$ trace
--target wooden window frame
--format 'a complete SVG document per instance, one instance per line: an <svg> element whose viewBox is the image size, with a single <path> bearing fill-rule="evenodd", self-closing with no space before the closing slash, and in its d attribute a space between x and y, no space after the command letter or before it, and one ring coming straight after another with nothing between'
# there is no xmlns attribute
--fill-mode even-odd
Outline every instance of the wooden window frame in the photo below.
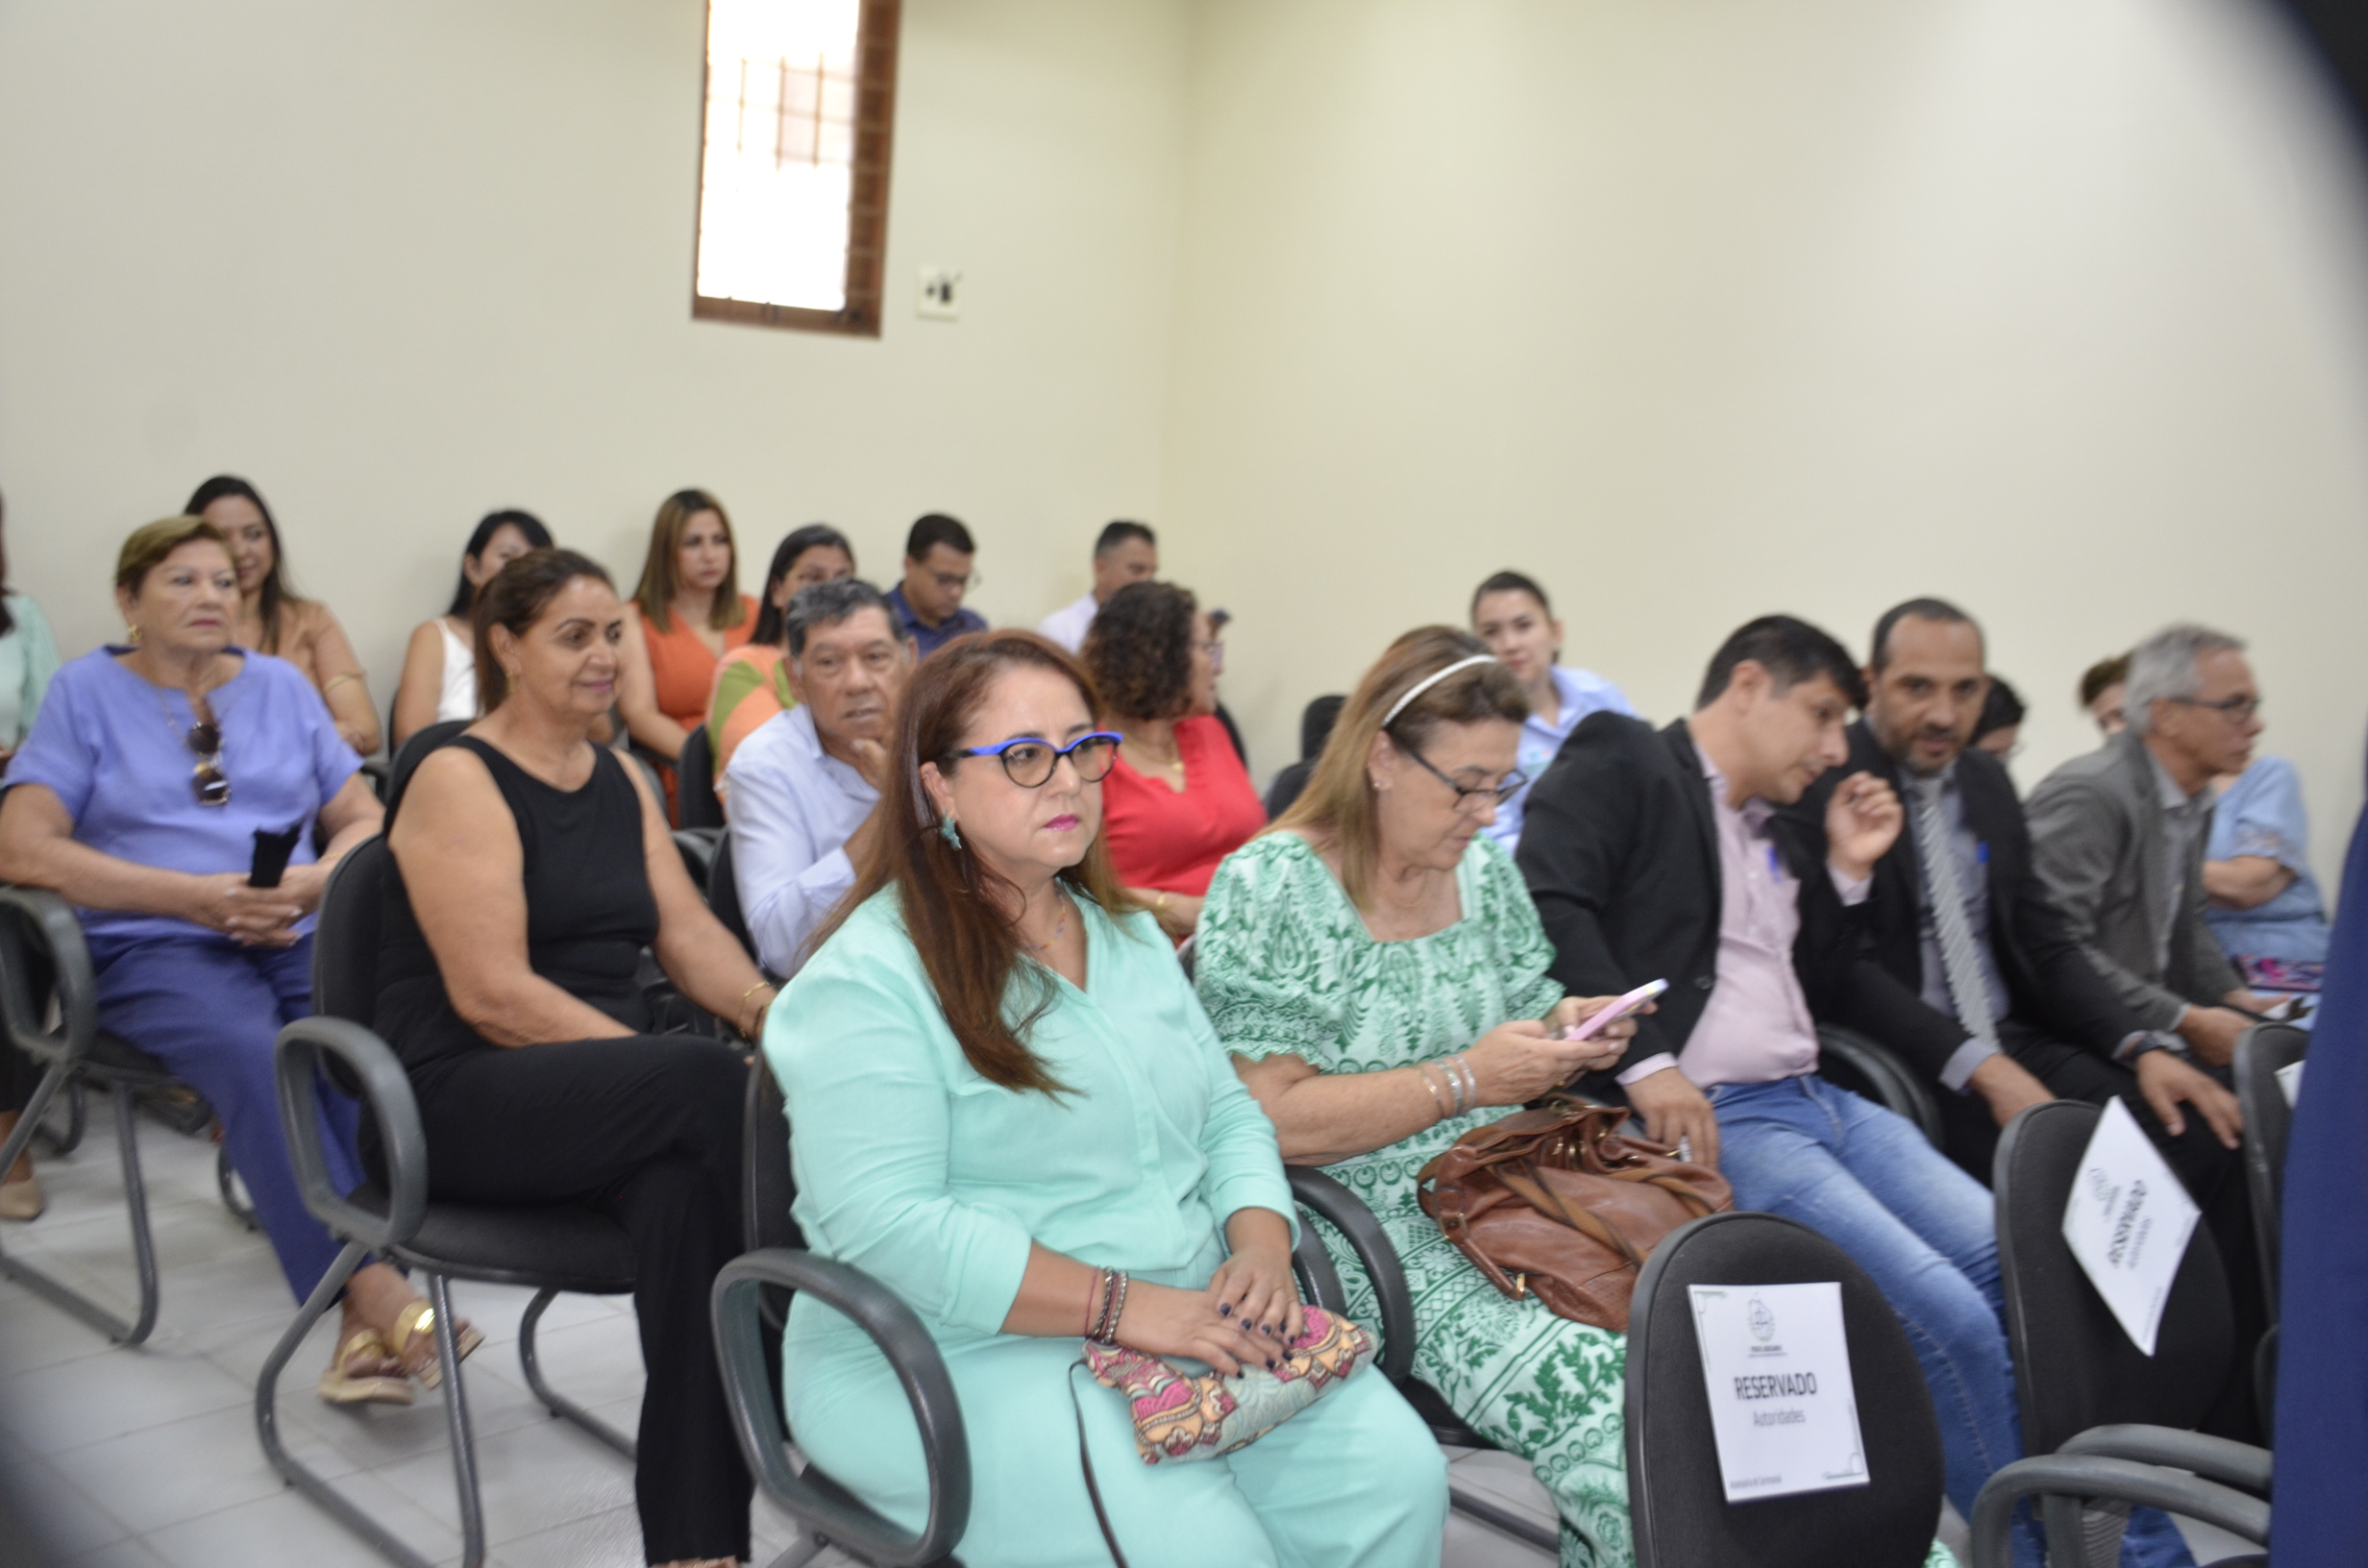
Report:
<svg viewBox="0 0 2368 1568"><path fill-rule="evenodd" d="M879 337L883 296L887 214L901 0L859 0L853 159L851 180L849 242L844 305L838 311L710 297L699 293L697 271L708 117L707 52L703 39L702 61L699 200L694 215L692 312L693 318L866 337Z"/></svg>

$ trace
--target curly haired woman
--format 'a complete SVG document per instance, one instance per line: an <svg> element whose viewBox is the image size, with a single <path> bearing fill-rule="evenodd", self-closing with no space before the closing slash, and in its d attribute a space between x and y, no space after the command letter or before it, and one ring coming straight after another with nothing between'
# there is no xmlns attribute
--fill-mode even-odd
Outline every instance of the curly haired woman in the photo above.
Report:
<svg viewBox="0 0 2368 1568"><path fill-rule="evenodd" d="M1112 866L1127 890L1149 907L1164 930L1177 942L1192 934L1217 864L1265 827L1265 813L1240 756L1215 714L1222 646L1192 592L1172 584L1145 580L1120 589L1100 607L1081 653L1103 701L1103 723L1125 737L1117 766L1104 783L1105 836Z"/></svg>

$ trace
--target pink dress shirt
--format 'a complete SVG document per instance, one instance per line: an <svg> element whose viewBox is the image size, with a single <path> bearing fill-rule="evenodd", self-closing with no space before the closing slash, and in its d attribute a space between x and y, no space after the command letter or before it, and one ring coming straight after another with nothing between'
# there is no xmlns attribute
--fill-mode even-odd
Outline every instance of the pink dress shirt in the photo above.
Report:
<svg viewBox="0 0 2368 1568"><path fill-rule="evenodd" d="M1678 1056L1661 1053L1621 1070L1616 1077L1623 1086L1674 1065L1697 1087L1768 1082L1814 1072L1820 1056L1816 1034L1791 958L1799 924L1799 883L1787 868L1768 825L1775 808L1758 797L1731 806L1726 782L1705 753L1702 767L1709 785L1721 873L1720 929L1714 990L1696 1025ZM1851 882L1828 870L1845 904L1856 905L1867 897L1872 877Z"/></svg>

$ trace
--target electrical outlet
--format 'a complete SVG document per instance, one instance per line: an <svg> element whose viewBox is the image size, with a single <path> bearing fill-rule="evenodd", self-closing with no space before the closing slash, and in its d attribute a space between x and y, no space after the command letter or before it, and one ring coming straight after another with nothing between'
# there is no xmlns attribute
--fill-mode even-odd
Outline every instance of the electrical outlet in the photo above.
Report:
<svg viewBox="0 0 2368 1568"><path fill-rule="evenodd" d="M917 314L923 318L947 321L959 321L962 275L958 269L925 264L920 268Z"/></svg>

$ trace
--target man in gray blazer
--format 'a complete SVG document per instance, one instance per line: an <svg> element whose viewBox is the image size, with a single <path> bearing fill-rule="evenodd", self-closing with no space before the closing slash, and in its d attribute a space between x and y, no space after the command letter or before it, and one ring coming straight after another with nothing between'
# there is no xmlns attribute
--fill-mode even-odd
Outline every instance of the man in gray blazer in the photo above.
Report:
<svg viewBox="0 0 2368 1568"><path fill-rule="evenodd" d="M2247 991L2206 922L2202 871L2215 775L2242 771L2260 728L2258 693L2239 640L2194 625L2177 625L2153 634L2132 652L2127 691L2127 728L2098 750L2061 765L2035 789L2027 807L2036 873L2090 960L2151 1035L2125 1049L2182 1048L2213 1066L2228 1066L2238 1037L2264 1002Z"/></svg>

